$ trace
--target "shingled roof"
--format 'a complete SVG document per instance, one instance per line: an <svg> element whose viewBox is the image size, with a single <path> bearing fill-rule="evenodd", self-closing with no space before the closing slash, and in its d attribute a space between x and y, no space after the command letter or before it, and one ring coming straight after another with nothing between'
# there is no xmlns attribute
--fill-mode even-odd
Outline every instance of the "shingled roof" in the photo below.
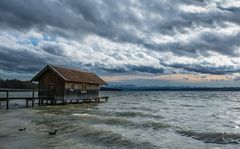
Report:
<svg viewBox="0 0 240 149"><path fill-rule="evenodd" d="M40 76L48 69L49 69L55 72L62 78L67 82L85 83L96 84L106 85L107 83L95 74L90 72L88 72L72 69L60 67L49 65L47 65L44 69L35 76L31 81L37 81Z"/></svg>

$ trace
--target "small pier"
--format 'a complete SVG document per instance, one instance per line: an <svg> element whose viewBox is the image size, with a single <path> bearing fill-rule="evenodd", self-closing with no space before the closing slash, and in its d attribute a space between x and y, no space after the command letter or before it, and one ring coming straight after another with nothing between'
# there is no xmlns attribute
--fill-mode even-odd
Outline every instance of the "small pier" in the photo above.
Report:
<svg viewBox="0 0 240 149"><path fill-rule="evenodd" d="M49 105L58 105L63 104L61 105L67 104L90 103L94 102L96 103L107 102L109 97L108 96L104 96L95 98L90 97L86 97L86 99L72 99L64 100L56 99L53 97L47 96L43 96L39 97L38 94L40 92L45 92L42 90L24 89L0 89L0 109L2 107L1 105L4 101L6 104L6 109L9 109L9 105L11 101L16 100L25 100L26 104L26 107L33 107L36 105L40 106ZM28 93L27 97L26 95L19 96L21 95L19 94L24 94ZM10 95L13 93L18 94L16 95ZM2 97L1 96L4 96L5 93L5 97Z"/></svg>

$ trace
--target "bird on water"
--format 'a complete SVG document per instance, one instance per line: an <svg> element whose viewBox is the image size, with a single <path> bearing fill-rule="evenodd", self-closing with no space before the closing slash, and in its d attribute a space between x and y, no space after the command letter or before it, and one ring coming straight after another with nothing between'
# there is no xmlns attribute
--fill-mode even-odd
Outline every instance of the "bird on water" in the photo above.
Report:
<svg viewBox="0 0 240 149"><path fill-rule="evenodd" d="M25 128L22 128L18 129L18 131L25 131L27 129Z"/></svg>
<svg viewBox="0 0 240 149"><path fill-rule="evenodd" d="M49 135L56 135L57 134L57 130L52 131L54 132L48 132Z"/></svg>

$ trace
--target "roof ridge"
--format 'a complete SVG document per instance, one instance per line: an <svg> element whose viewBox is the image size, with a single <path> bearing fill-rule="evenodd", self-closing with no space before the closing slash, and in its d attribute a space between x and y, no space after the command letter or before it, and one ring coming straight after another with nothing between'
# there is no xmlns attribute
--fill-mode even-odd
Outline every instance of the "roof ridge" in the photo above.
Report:
<svg viewBox="0 0 240 149"><path fill-rule="evenodd" d="M80 71L78 68L69 68L62 66L64 67L60 66L50 65L49 66L58 68L63 69L64 69L72 71L76 71L86 73L93 73L91 72L85 71L81 69Z"/></svg>
<svg viewBox="0 0 240 149"><path fill-rule="evenodd" d="M52 69L65 80L67 80L61 73L54 68L54 66L50 65L46 65Z"/></svg>

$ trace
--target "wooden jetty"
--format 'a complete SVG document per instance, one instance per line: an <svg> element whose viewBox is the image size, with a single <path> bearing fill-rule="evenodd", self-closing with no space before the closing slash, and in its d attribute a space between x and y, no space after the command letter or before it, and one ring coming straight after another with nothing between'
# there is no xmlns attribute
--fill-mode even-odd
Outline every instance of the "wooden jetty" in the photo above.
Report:
<svg viewBox="0 0 240 149"><path fill-rule="evenodd" d="M4 97L0 97L0 107L1 109L1 104L2 102L6 102L6 109L10 109L9 108L10 101L17 100L25 100L26 102L26 107L29 107L29 102L32 107L34 107L36 103L36 101L38 102L38 106L49 105L66 104L71 103L69 104L78 103L90 103L94 102L98 103L103 102L107 102L109 97L107 96L97 97L93 98L91 97L83 99L79 99L65 100L55 99L54 97L46 96L36 96L36 93L43 92L44 92L43 90L29 89L0 89L0 93L5 93L6 96ZM21 96L11 96L11 92L12 94L13 92L18 93L27 93L25 92L31 93L31 96L25 96L27 97Z"/></svg>

